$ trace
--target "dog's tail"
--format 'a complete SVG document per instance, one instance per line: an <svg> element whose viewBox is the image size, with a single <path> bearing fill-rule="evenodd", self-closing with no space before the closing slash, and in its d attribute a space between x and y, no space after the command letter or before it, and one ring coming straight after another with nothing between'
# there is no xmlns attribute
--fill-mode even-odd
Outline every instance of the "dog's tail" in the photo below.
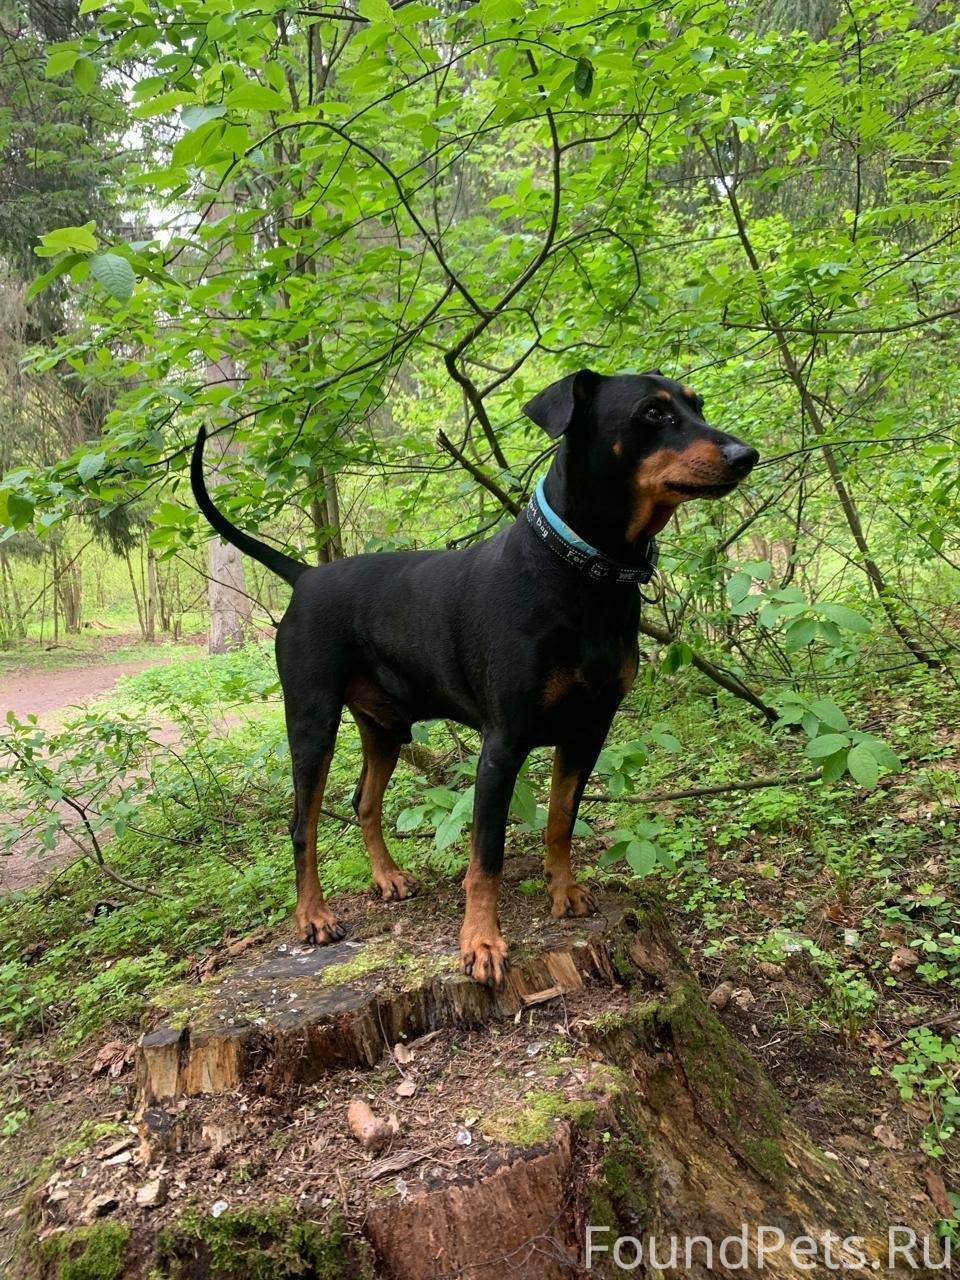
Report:
<svg viewBox="0 0 960 1280"><path fill-rule="evenodd" d="M191 464L191 484L193 493L200 510L220 537L255 559L282 578L292 586L309 566L248 535L233 525L215 506L206 488L203 473L203 457L206 429L201 425L193 448Z"/></svg>

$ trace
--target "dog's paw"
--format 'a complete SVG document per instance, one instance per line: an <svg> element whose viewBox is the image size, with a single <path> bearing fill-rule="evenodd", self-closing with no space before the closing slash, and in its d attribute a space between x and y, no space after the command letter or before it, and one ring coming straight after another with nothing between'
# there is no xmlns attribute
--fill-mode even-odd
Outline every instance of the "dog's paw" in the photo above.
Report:
<svg viewBox="0 0 960 1280"><path fill-rule="evenodd" d="M565 918L582 917L596 913L596 902L590 892L573 879L565 884L551 885L550 890L552 902L551 915L555 918Z"/></svg>
<svg viewBox="0 0 960 1280"><path fill-rule="evenodd" d="M300 942L315 945L325 945L342 940L346 934L345 927L327 906L300 909L298 906L295 916L297 935Z"/></svg>
<svg viewBox="0 0 960 1280"><path fill-rule="evenodd" d="M380 890L383 901L402 901L415 895L417 891L417 885L413 878L399 868L395 867L374 877Z"/></svg>
<svg viewBox="0 0 960 1280"><path fill-rule="evenodd" d="M499 933L487 934L478 932L470 934L462 933L460 941L460 957L463 971L475 981L492 989L501 989L505 984L510 965L507 953L508 949L505 939Z"/></svg>

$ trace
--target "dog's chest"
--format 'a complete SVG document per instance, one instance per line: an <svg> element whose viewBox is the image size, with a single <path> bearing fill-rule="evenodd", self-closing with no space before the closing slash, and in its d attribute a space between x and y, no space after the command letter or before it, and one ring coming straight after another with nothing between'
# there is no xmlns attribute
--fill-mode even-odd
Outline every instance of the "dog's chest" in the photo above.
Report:
<svg viewBox="0 0 960 1280"><path fill-rule="evenodd" d="M579 718L592 713L610 712L617 706L633 684L637 670L637 643L622 635L584 635L564 637L563 641L551 646L552 652L546 664L541 704L547 713Z"/></svg>

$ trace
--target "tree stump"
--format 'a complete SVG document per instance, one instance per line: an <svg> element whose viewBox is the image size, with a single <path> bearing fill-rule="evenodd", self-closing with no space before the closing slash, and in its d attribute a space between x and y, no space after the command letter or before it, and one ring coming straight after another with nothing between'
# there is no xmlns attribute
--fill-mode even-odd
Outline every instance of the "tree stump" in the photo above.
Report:
<svg viewBox="0 0 960 1280"><path fill-rule="evenodd" d="M105 1177L93 1151L89 1192L113 1195L109 1226L124 1231L124 1274L245 1280L256 1276L389 1277L393 1280L487 1280L496 1275L565 1280L581 1275L711 1277L828 1275L863 1258L862 1274L927 1275L887 1252L891 1225L931 1236L932 1225L915 1203L888 1203L877 1187L827 1156L791 1121L756 1060L724 1029L702 995L657 906L624 893L606 895L599 916L584 921L544 922L541 905L511 886L504 893L503 923L515 958L507 989L493 994L456 972L457 891L451 885L393 909L401 930L313 951L273 937L204 982L170 992L168 1017L141 1038L138 1071L140 1145L135 1160ZM32 1225L46 1239L29 1254L32 1275L61 1276L58 1262L90 1246L66 1206L82 1197L57 1195L56 1173L34 1199ZM347 1101L365 1099L381 1117L397 1112L399 1133L377 1152L364 1152L346 1125ZM170 1197L157 1205L152 1191L161 1180ZM791 1258L791 1241L811 1240Z"/></svg>

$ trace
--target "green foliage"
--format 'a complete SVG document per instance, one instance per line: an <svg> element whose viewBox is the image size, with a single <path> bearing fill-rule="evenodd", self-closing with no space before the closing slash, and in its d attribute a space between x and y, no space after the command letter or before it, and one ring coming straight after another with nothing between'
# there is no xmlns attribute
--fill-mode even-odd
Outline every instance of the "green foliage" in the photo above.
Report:
<svg viewBox="0 0 960 1280"><path fill-rule="evenodd" d="M929 1107L931 1118L924 1132L923 1148L934 1159L945 1154L945 1145L960 1127L960 1037L955 1036L948 1040L926 1028L917 1028L910 1031L901 1046L905 1061L892 1067L891 1073L899 1088L901 1098L908 1100L922 1098Z"/></svg>
<svg viewBox="0 0 960 1280"><path fill-rule="evenodd" d="M303 1208L284 1199L268 1205L244 1207L215 1217L190 1209L160 1231L157 1240L156 1263L160 1273L171 1280L185 1280L199 1271L215 1280L281 1280L308 1275L316 1280L371 1280L373 1272L365 1242L352 1238L338 1213L305 1216Z"/></svg>
<svg viewBox="0 0 960 1280"><path fill-rule="evenodd" d="M119 1280L123 1273L123 1256L130 1233L129 1227L118 1223L100 1222L59 1234L55 1234L41 1243L37 1251L42 1274L56 1280Z"/></svg>

